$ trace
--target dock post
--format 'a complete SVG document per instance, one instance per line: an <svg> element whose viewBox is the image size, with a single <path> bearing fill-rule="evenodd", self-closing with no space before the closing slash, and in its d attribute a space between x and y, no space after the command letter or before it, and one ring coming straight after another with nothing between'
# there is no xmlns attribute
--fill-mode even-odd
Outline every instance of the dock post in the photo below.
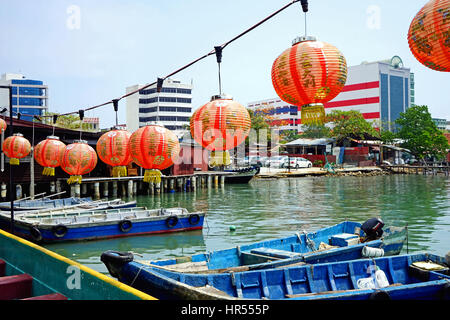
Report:
<svg viewBox="0 0 450 320"><path fill-rule="evenodd" d="M108 182L106 181L104 182L103 183L103 196L107 198L109 195L109 189Z"/></svg>
<svg viewBox="0 0 450 320"><path fill-rule="evenodd" d="M222 188L224 188L225 184L225 177L223 174L220 178L220 183Z"/></svg>
<svg viewBox="0 0 450 320"><path fill-rule="evenodd" d="M2 198L6 198L7 193L6 189L6 185L7 184L3 183L1 185L1 196Z"/></svg>
<svg viewBox="0 0 450 320"><path fill-rule="evenodd" d="M169 189L170 191L174 190L174 179L170 179L169 182Z"/></svg>
<svg viewBox="0 0 450 320"><path fill-rule="evenodd" d="M210 189L212 185L212 177L213 176L209 175L207 177L207 185L208 189Z"/></svg>
<svg viewBox="0 0 450 320"><path fill-rule="evenodd" d="M80 196L80 184L76 183L74 187L75 195L76 198L79 198Z"/></svg>
<svg viewBox="0 0 450 320"><path fill-rule="evenodd" d="M124 181L120 183L121 187L121 196L124 197L125 197L127 193L126 192L125 181Z"/></svg>
<svg viewBox="0 0 450 320"><path fill-rule="evenodd" d="M70 197L75 197L75 187L76 186L72 185L70 187Z"/></svg>
<svg viewBox="0 0 450 320"><path fill-rule="evenodd" d="M83 184L81 184L81 195L86 195L87 193L87 184L85 183Z"/></svg>
<svg viewBox="0 0 450 320"><path fill-rule="evenodd" d="M196 186L197 188L196 182L197 184L196 178L197 177L193 176L191 178L191 187L193 191L196 191Z"/></svg>
<svg viewBox="0 0 450 320"><path fill-rule="evenodd" d="M133 197L133 182L132 180L128 180L128 188L127 192L128 190L127 195L129 197Z"/></svg>
<svg viewBox="0 0 450 320"><path fill-rule="evenodd" d="M133 195L136 196L137 194L137 182L136 182L132 180L133 186Z"/></svg>
<svg viewBox="0 0 450 320"><path fill-rule="evenodd" d="M98 200L99 198L100 200L100 184L99 182L95 182L94 185L94 199Z"/></svg>
<svg viewBox="0 0 450 320"><path fill-rule="evenodd" d="M156 193L159 194L161 193L161 183L156 183Z"/></svg>
<svg viewBox="0 0 450 320"><path fill-rule="evenodd" d="M50 193L52 194L56 193L56 186L54 181L51 181L50 184Z"/></svg>
<svg viewBox="0 0 450 320"><path fill-rule="evenodd" d="M118 197L118 183L117 181L113 181L112 194L113 197L116 198Z"/></svg>
<svg viewBox="0 0 450 320"><path fill-rule="evenodd" d="M164 191L167 192L168 188L168 180L166 177L163 181L164 185Z"/></svg>
<svg viewBox="0 0 450 320"><path fill-rule="evenodd" d="M220 176L216 175L214 177L214 182L215 188L218 188L219 184L219 177Z"/></svg>
<svg viewBox="0 0 450 320"><path fill-rule="evenodd" d="M60 179L59 181L58 179L56 182L56 193L58 193L62 192L61 183Z"/></svg>

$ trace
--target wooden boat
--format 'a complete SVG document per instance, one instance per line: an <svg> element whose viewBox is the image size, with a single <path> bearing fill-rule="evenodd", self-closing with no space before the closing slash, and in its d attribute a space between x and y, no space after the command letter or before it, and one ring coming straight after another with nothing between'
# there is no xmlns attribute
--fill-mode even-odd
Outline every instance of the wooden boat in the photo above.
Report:
<svg viewBox="0 0 450 320"><path fill-rule="evenodd" d="M249 167L236 169L227 169L223 171L227 172L231 172L234 174L230 175L225 175L225 179L227 183L248 183L254 176L260 172L260 167L258 166L253 166Z"/></svg>
<svg viewBox="0 0 450 320"><path fill-rule="evenodd" d="M100 273L23 239L0 230L0 300L20 299L25 300L151 300L155 298L117 281Z"/></svg>
<svg viewBox="0 0 450 320"><path fill-rule="evenodd" d="M157 209L151 210L144 208L135 207L118 209L86 211L74 210L63 212L31 213L16 216L14 229L16 234L38 243L45 242L88 240L123 237L157 233L163 233L202 229L205 214L201 212L190 213L184 208ZM10 219L4 215L0 217L0 227L9 228Z"/></svg>
<svg viewBox="0 0 450 320"><path fill-rule="evenodd" d="M300 262L305 263L321 263L357 259L370 256L372 251L376 251L385 255L395 255L399 254L406 239L406 227L387 227L381 237L370 239L363 229L368 222L376 221L382 221L373 217L363 224L356 222L347 221L309 233L297 233L291 236L243 245L232 248L197 254L190 256L162 260L150 261L150 264L181 272L206 272L211 273L248 270L283 266ZM368 250L363 247L377 248L383 250Z"/></svg>
<svg viewBox="0 0 450 320"><path fill-rule="evenodd" d="M23 211L40 210L52 208L57 208L67 206L71 206L89 203L92 202L92 198L89 197L83 198L68 197L70 198L54 199L47 199L21 200L14 201L14 211ZM0 202L0 210L5 211L11 211L11 206L10 202Z"/></svg>
<svg viewBox="0 0 450 320"><path fill-rule="evenodd" d="M450 284L449 267L443 258L427 253L345 261L280 268L229 273L203 274L187 274L168 270L134 261L131 255L120 256L113 252L105 252L102 256L102 261L122 261L109 268L124 284L132 284L134 288L153 295L161 299L185 299L189 300L206 299L210 300L215 299L233 300L238 299L258 299L329 300L429 299L450 299ZM426 265L432 265L431 270Z"/></svg>

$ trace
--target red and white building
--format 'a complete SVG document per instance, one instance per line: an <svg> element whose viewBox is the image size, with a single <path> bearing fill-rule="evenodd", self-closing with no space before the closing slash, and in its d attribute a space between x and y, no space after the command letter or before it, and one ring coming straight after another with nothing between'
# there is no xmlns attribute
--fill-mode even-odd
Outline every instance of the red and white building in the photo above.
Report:
<svg viewBox="0 0 450 320"><path fill-rule="evenodd" d="M391 59L369 63L365 62L359 65L349 67L346 84L341 93L334 99L324 105L326 114L336 110L348 111L355 110L361 112L364 118L372 122L375 127L383 126L392 129L394 121L399 117L400 113L406 111L414 102L414 78L409 68L404 68L401 60L397 55ZM301 112L287 103L277 98L248 103L248 108L269 115L272 126L276 126L281 130L293 130L302 131Z"/></svg>

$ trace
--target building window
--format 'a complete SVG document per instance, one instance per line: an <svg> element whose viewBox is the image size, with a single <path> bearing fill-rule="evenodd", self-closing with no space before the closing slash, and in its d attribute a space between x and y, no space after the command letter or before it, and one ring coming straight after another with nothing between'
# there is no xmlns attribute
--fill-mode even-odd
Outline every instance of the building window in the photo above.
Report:
<svg viewBox="0 0 450 320"><path fill-rule="evenodd" d="M173 112L177 112L177 108L176 107L172 107L160 106L159 111Z"/></svg>
<svg viewBox="0 0 450 320"><path fill-rule="evenodd" d="M143 122L156 121L156 117L139 117L139 121L142 122Z"/></svg>
<svg viewBox="0 0 450 320"><path fill-rule="evenodd" d="M148 108L139 108L139 112L142 113L150 113L155 112L157 111L157 107L152 107Z"/></svg>
<svg viewBox="0 0 450 320"><path fill-rule="evenodd" d="M176 93L177 91L177 89L175 88L166 88L168 87L164 88L164 86L161 91L161 92L168 93Z"/></svg>
<svg viewBox="0 0 450 320"><path fill-rule="evenodd" d="M183 107L177 107L177 112L182 112L191 113L192 109L193 108Z"/></svg>
<svg viewBox="0 0 450 320"><path fill-rule="evenodd" d="M191 103L192 99L188 98L176 98L176 102L181 103Z"/></svg>
<svg viewBox="0 0 450 320"><path fill-rule="evenodd" d="M159 119L161 121L177 121L177 117L173 116L160 116Z"/></svg>
<svg viewBox="0 0 450 320"><path fill-rule="evenodd" d="M141 90L140 89L139 94L144 95L146 95L156 93L156 89L152 88L154 89L147 89Z"/></svg>
<svg viewBox="0 0 450 320"><path fill-rule="evenodd" d="M188 122L189 122L189 117L177 117L177 121Z"/></svg>
<svg viewBox="0 0 450 320"><path fill-rule="evenodd" d="M158 99L156 96L155 98L139 99L139 103L142 104L146 104L155 103L159 100Z"/></svg>
<svg viewBox="0 0 450 320"><path fill-rule="evenodd" d="M159 97L159 102L177 102L177 98L173 97Z"/></svg>
<svg viewBox="0 0 450 320"><path fill-rule="evenodd" d="M191 94L192 90L190 89L177 88L177 93L184 94Z"/></svg>

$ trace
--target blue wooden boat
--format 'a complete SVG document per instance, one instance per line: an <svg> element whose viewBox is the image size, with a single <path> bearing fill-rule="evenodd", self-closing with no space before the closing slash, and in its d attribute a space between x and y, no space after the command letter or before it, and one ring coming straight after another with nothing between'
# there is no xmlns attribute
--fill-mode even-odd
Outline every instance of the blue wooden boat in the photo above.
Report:
<svg viewBox="0 0 450 320"><path fill-rule="evenodd" d="M117 281L98 272L30 242L1 230L0 231L0 300L121 300L154 300L155 298Z"/></svg>
<svg viewBox="0 0 450 320"><path fill-rule="evenodd" d="M189 274L166 270L156 266L134 261L132 255L108 251L102 254L101 260L107 265L110 273L124 283L161 299L185 299L190 300L205 299L209 300L216 299L232 300L239 299L256 299L325 300L422 299L450 299L450 288L449 263L442 257L427 253L396 256L318 264L229 273L201 274Z"/></svg>
<svg viewBox="0 0 450 320"><path fill-rule="evenodd" d="M176 232L202 229L205 213L199 212L189 213L185 208L156 209L150 210L138 207L117 209L87 211L79 210L73 210L65 212L29 213L25 215L16 215L14 233L34 242L42 243L102 239L132 236L156 233ZM0 215L0 227L9 228L10 219L5 215Z"/></svg>
<svg viewBox="0 0 450 320"><path fill-rule="evenodd" d="M197 254L191 256L152 261L148 263L180 272L220 272L237 271L277 267L297 263L321 263L356 259L376 255L395 255L399 254L406 239L406 227L389 227L380 235L369 234L371 230L366 228L367 223L371 223L378 227L377 232L381 233L383 224L380 219L372 218L363 224L356 222L347 221L309 233L303 232L286 237L243 245L232 248ZM363 247L375 248L379 250L368 250Z"/></svg>
<svg viewBox="0 0 450 320"><path fill-rule="evenodd" d="M14 201L14 210L17 211L43 210L44 209L55 208L67 206L71 206L93 202L91 197L80 198L72 197L67 198L57 199L49 199L19 200ZM5 211L10 211L11 207L10 202L0 202L0 210Z"/></svg>

